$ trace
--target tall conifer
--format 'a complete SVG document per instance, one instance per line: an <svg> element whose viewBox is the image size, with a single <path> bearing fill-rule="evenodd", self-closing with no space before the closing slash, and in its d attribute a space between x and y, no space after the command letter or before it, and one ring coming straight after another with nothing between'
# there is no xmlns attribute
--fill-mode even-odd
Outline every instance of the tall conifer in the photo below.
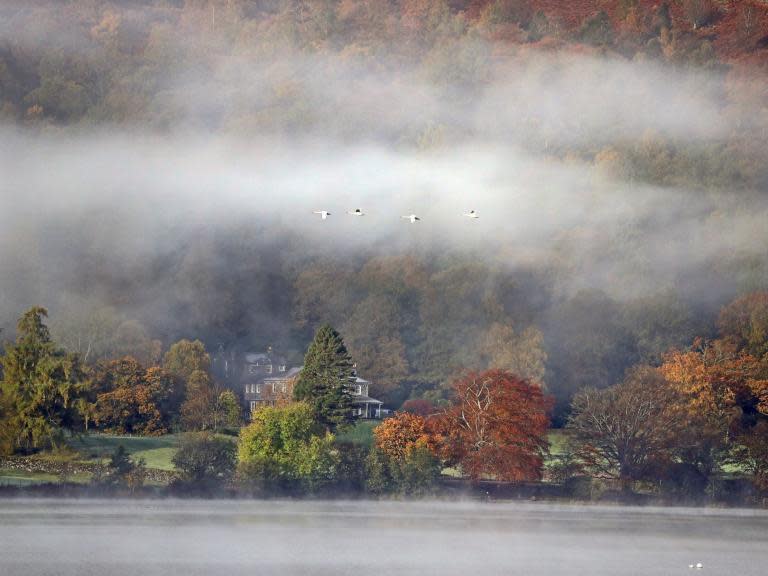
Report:
<svg viewBox="0 0 768 576"><path fill-rule="evenodd" d="M351 422L353 418L349 386L354 374L352 359L339 333L329 325L323 325L317 331L313 341L310 345L304 359L304 365L294 388L294 399L302 401L306 401L312 408L318 422L331 432Z"/></svg>

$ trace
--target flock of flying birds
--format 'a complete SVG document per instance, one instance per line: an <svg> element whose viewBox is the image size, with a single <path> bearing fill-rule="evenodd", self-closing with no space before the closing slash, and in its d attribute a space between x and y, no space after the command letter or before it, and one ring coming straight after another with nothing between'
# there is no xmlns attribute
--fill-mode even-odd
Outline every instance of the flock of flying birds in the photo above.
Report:
<svg viewBox="0 0 768 576"><path fill-rule="evenodd" d="M422 219L415 214L410 214L401 216L402 219L409 220L411 224L415 224ZM358 208L354 210L348 211L347 214L358 217L365 216L365 212ZM331 214L331 212L324 210L317 210L312 213L320 215L323 220L327 219ZM463 214L463 216L473 219L479 218L479 216L475 210L471 210L468 212Z"/></svg>

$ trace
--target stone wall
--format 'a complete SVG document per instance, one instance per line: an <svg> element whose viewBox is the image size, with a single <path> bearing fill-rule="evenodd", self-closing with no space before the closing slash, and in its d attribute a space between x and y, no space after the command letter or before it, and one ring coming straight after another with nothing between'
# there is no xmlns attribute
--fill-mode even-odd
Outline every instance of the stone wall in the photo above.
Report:
<svg viewBox="0 0 768 576"><path fill-rule="evenodd" d="M12 456L0 458L0 469L20 471L31 473L45 473L58 476L63 479L75 475L95 474L101 465L95 462L85 462L77 461L71 462L42 459L33 457ZM176 478L176 472L146 468L146 482L168 484Z"/></svg>

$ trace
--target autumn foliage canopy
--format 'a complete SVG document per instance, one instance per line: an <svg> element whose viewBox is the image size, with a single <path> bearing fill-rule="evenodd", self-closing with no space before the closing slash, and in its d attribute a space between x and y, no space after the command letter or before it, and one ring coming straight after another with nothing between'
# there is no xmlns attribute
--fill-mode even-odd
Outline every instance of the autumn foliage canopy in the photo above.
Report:
<svg viewBox="0 0 768 576"><path fill-rule="evenodd" d="M399 412L393 417L386 420L374 429L375 446L389 458L404 459L408 451L420 446L427 446L434 450L434 445L427 429L425 418L419 415L406 412Z"/></svg>
<svg viewBox="0 0 768 576"><path fill-rule="evenodd" d="M483 372L470 372L453 383L454 404L437 418L433 425L446 461L460 466L464 474L475 480L487 477L505 481L524 481L541 479L543 459L548 450L547 431L550 421L549 415L553 404L552 399L544 395L540 387L507 371L494 369Z"/></svg>

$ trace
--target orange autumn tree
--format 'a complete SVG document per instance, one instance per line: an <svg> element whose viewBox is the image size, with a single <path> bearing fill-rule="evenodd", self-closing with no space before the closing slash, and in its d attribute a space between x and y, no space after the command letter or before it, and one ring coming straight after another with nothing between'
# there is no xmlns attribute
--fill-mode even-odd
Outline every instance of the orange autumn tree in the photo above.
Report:
<svg viewBox="0 0 768 576"><path fill-rule="evenodd" d="M470 372L453 383L453 405L437 418L434 425L445 458L451 463L459 465L464 473L474 480L489 477L505 481L524 481L541 479L544 457L548 451L547 433L553 400L544 395L540 387L507 371L494 369L482 372Z"/></svg>
<svg viewBox="0 0 768 576"><path fill-rule="evenodd" d="M662 374L680 394L682 401L677 408L679 416L688 426L708 435L720 435L727 429L728 423L735 413L733 386L736 380L741 380L741 369L729 353L717 344L708 344L698 339L692 348L686 351L674 350L666 354L660 370Z"/></svg>
<svg viewBox="0 0 768 576"><path fill-rule="evenodd" d="M423 496L433 493L441 468L436 448L428 431L427 422L423 416L399 411L395 416L387 419L374 429L374 448L366 459L367 487L370 492L379 494L390 493L398 493L402 495L419 495Z"/></svg>
<svg viewBox="0 0 768 576"><path fill-rule="evenodd" d="M125 357L118 360L102 363L96 367L93 380L96 393L94 412L94 421L99 428L106 431L122 434L160 435L168 432L177 413L183 397L183 381L164 369L156 366L145 369L138 361L131 357Z"/></svg>
<svg viewBox="0 0 768 576"><path fill-rule="evenodd" d="M718 340L708 343L698 339L692 349L683 352L673 351L667 354L661 368L664 375L686 397L685 406L688 418L705 424L709 428L724 430L737 418L746 413L758 412L768 416L768 366L744 350L735 350L726 340Z"/></svg>
<svg viewBox="0 0 768 576"><path fill-rule="evenodd" d="M382 453L391 458L401 459L405 458L409 450L421 446L432 446L424 417L419 415L406 412L398 412L394 417L386 419L374 429L374 439L375 445Z"/></svg>
<svg viewBox="0 0 768 576"><path fill-rule="evenodd" d="M745 443L746 437L757 422L768 418L768 366L744 350L737 350L730 340L717 340L707 343L698 339L689 351L673 351L667 354L660 370L665 377L679 394L681 401L675 408L688 437L688 451L680 456L700 467L704 472L712 472L719 461L730 457L734 442Z"/></svg>

